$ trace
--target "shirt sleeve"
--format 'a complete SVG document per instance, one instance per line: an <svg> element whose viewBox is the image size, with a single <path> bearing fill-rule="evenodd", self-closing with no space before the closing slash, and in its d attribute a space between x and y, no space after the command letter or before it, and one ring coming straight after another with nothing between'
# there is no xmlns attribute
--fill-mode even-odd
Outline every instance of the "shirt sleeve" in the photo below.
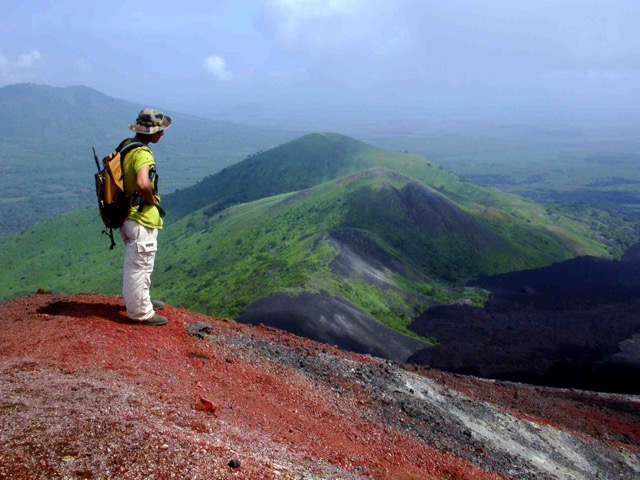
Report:
<svg viewBox="0 0 640 480"><path fill-rule="evenodd" d="M146 147L142 147L135 150L132 154L132 163L133 169L136 174L141 168L146 166L150 168L155 166L155 161L153 156L150 150Z"/></svg>

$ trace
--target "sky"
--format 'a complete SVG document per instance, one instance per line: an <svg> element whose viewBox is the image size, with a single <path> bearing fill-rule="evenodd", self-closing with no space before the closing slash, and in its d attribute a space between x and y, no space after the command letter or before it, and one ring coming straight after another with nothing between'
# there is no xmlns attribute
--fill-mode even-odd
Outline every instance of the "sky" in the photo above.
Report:
<svg viewBox="0 0 640 480"><path fill-rule="evenodd" d="M114 97L193 114L265 121L276 119L293 122L370 121L378 119L489 115L513 119L537 114L555 117L586 114L608 121L640 117L640 2L633 0L197 0L138 2L117 0L1 0L0 5L0 86L25 81L56 86L86 85Z"/></svg>

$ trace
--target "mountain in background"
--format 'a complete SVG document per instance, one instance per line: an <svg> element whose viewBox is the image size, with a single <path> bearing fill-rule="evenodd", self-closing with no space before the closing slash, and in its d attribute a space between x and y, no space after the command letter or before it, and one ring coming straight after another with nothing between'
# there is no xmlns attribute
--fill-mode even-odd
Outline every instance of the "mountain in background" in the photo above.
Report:
<svg viewBox="0 0 640 480"><path fill-rule="evenodd" d="M231 205L307 188L363 169L386 166L399 166L393 153L378 149L352 138L332 133L313 133L263 152L251 155L243 161L226 168L214 175L209 176L191 187L166 197L166 205L179 217L206 206L218 211ZM423 159L418 160L434 166Z"/></svg>
<svg viewBox="0 0 640 480"><path fill-rule="evenodd" d="M92 139L103 135L114 136L121 130L120 126L135 119L136 111L141 105L110 97L88 87L78 86L61 88L34 84L15 84L0 88L0 136L4 141L25 142L25 148L29 149L34 145L64 145L70 142L74 145L81 145L85 139Z"/></svg>
<svg viewBox="0 0 640 480"><path fill-rule="evenodd" d="M18 231L52 216L93 205L95 201L93 174L97 171L91 148L95 146L100 158L111 152L122 139L134 135L126 126L134 122L139 111L148 106L163 107L155 105L141 105L113 98L87 87L79 86L62 88L31 84L17 84L0 88L0 235ZM162 109L175 120L165 139L154 147L158 162L161 195L194 184L204 177L244 158L250 153L272 147L297 136L297 134L276 129L241 125L204 119Z"/></svg>
<svg viewBox="0 0 640 480"><path fill-rule="evenodd" d="M134 134L126 127L134 122L139 111L146 107L160 108L175 121L167 133L167 137L154 148L168 155L166 168L170 167L173 160L188 159L190 154L206 155L218 168L242 153L246 154L273 146L295 137L297 133L266 127L248 126L202 118L178 112L173 112L156 105L144 105L113 98L83 85L63 88L32 84L17 84L0 88L0 140L37 153L40 146L63 147L62 154L70 147L86 149L94 146L100 151L114 148L121 139ZM177 173L193 167L192 163L180 163ZM222 153L227 156L224 163L216 157Z"/></svg>

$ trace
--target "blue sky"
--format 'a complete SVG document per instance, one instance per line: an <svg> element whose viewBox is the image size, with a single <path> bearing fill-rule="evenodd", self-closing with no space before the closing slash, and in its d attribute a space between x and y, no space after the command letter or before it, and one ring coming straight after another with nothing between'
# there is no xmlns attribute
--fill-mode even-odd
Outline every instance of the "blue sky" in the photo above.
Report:
<svg viewBox="0 0 640 480"><path fill-rule="evenodd" d="M85 84L117 98L199 114L294 118L348 118L356 121L405 115L451 115L481 112L516 117L519 112L546 112L551 115L588 111L607 118L624 117L640 110L640 2L628 0L436 0L235 0L127 2L119 0L97 1L62 0L3 0L0 4L0 86L24 81L60 86Z"/></svg>

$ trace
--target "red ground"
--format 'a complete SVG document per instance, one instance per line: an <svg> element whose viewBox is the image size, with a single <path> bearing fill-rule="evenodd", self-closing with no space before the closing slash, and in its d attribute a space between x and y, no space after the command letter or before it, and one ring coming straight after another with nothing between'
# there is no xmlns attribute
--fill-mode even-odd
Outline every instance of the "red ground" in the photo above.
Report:
<svg viewBox="0 0 640 480"><path fill-rule="evenodd" d="M482 452L461 456L465 444L438 445L418 434L418 421L390 414L376 392L344 374L362 368L384 369L385 361L352 354L268 328L244 326L224 319L214 319L167 306L163 313L171 319L167 327L149 327L127 324L120 299L99 295L40 295L0 303L0 478L220 478L273 479L277 478L478 479L507 478L500 465L482 461ZM636 454L640 445L640 416L636 404L584 393L500 384L418 368L421 374L478 400L492 402L515 414L618 445ZM185 325L195 322L209 322L214 330L203 341L188 334ZM228 465L233 459L241 462L238 469Z"/></svg>

